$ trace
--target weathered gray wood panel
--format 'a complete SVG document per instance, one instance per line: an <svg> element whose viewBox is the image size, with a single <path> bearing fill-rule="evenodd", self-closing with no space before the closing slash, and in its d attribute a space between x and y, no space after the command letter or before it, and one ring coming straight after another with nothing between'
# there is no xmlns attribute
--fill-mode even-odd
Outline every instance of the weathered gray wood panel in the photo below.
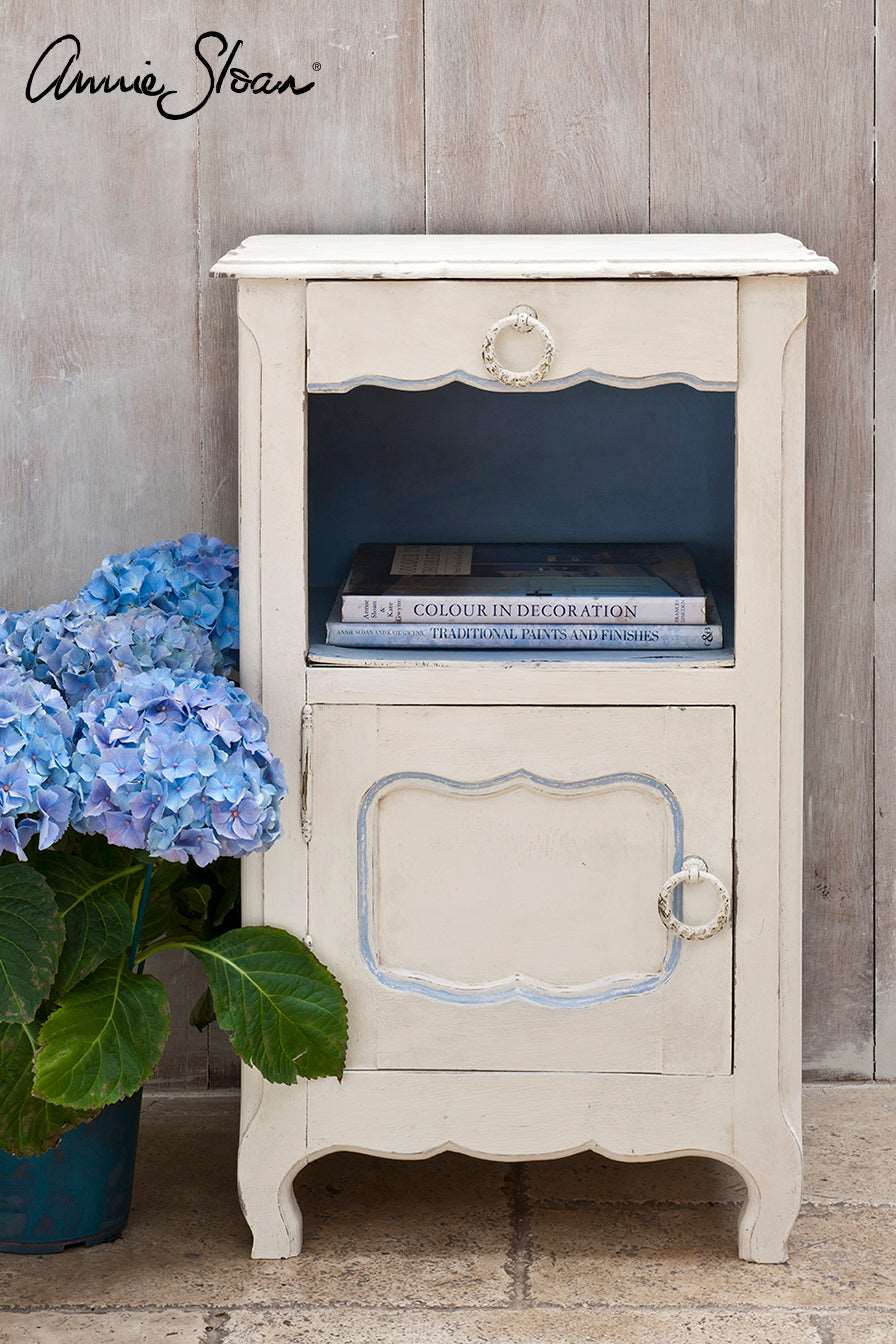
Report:
<svg viewBox="0 0 896 1344"><path fill-rule="evenodd" d="M21 607L73 594L104 553L200 527L236 539L235 308L233 286L207 281L208 265L243 236L256 231L396 230L423 228L422 38L420 6L403 0L378 0L361 11L350 4L284 6L276 0L254 7L250 33L240 4L121 3L111 21L77 0L38 7L14 3L7 38L11 57L3 90L11 198L27 204L27 210L6 212L3 284L4 310L24 315L0 380L8 407L0 450L8 503L0 536L1 604ZM244 42L244 62L254 70L303 73L296 57L304 53L316 89L304 96L214 98L198 118L173 123L160 117L151 100L116 95L27 103L22 93L30 66L48 41L66 31L79 34L85 71L135 74L149 57L169 84L188 91L198 79L192 50L197 34L212 27ZM171 954L161 970L172 1000L173 1033L155 1081L162 1086L233 1082L236 1074L230 1047L215 1030L201 1037L188 1023L189 1008L203 984L201 969L185 954Z"/></svg>
<svg viewBox="0 0 896 1344"><path fill-rule="evenodd" d="M16 0L4 6L4 76L0 89L5 164L0 305L6 326L0 388L3 406L0 454L4 500L0 545L0 604L15 607L54 601L76 592L103 554L191 529L201 518L198 418L198 340L195 297L194 174L197 121L164 121L151 99L118 95L80 96L29 104L23 96L28 73L46 44L64 33L77 33L82 43L82 66L88 71L137 74L146 58L155 57L171 81L192 80L193 13L176 0L122 0L112 10L74 0L37 4Z"/></svg>
<svg viewBox="0 0 896 1344"><path fill-rule="evenodd" d="M236 540L236 326L235 285L207 279L209 265L245 236L261 232L402 232L423 230L423 112L422 11L418 0L370 0L361 7L350 0L332 0L324 6L305 0L285 7L281 0L261 0L252 7L251 33L246 33L253 69L290 70L317 83L310 93L297 97L221 99L202 121L198 160L199 214L203 524L208 531ZM212 27L234 35L244 30L245 5L235 0L212 4L197 0L199 31Z"/></svg>
<svg viewBox="0 0 896 1344"><path fill-rule="evenodd" d="M4 10L6 75L0 95L9 208L0 222L5 263L0 284L7 338L0 370L0 465L6 501L0 533L0 603L17 607L72 593L103 553L199 526L235 537L235 322L233 285L205 280L207 264L249 232L287 230L596 230L773 228L792 232L839 261L842 277L811 285L809 405L808 780L805 983L807 1064L819 1076L868 1076L872 1066L873 985L872 544L871 448L874 24L873 0L814 5L805 0L653 1L648 45L648 0L513 0L485 7L468 0L427 0L337 0L329 6L265 0L252 8L225 1L123 0L105 13L81 0L11 1ZM896 535L896 472L889 449L896 424L896 90L893 0L878 0L877 369L876 694L878 1072L896 1077ZM165 122L148 99L115 95L25 103L23 85L35 57L54 35L77 32L88 70L135 73L146 59L185 89L196 79L193 40L207 27L244 40L244 64L284 72L322 62L311 95L270 99L223 95L186 122ZM173 957L166 973L178 1026L159 1077L167 1084L233 1081L228 1045L185 1025L200 977L194 963Z"/></svg>
<svg viewBox="0 0 896 1344"><path fill-rule="evenodd" d="M876 361L875 423L876 427L875 510L875 570L876 684L875 688L876 960L877 1003L876 1024L876 1067L879 1078L896 1079L896 525L896 270L896 6L892 0L878 0L877 16Z"/></svg>
<svg viewBox="0 0 896 1344"><path fill-rule="evenodd" d="M711 0L653 0L651 31L651 227L656 230L776 230L795 234L842 266L839 279L810 286L807 446L807 726L805 922L805 1058L810 1076L867 1077L873 1074L873 904L872 659L873 655L872 464L873 64L873 3L809 6L801 0L736 0L721 6Z"/></svg>
<svg viewBox="0 0 896 1344"><path fill-rule="evenodd" d="M162 980L168 991L171 1007L171 1030L167 1045L150 1086L160 1088L206 1088L209 1084L210 1032L200 1032L189 1023L189 1015L193 1005L206 985L204 974L196 958L185 952L164 952L147 962L147 972Z"/></svg>
<svg viewBox="0 0 896 1344"><path fill-rule="evenodd" d="M434 0L425 10L427 190L427 226L430 232L637 232L648 229L648 169L647 0L554 0L550 3L522 0L486 5L470 0Z"/></svg>
<svg viewBox="0 0 896 1344"><path fill-rule="evenodd" d="M374 0L362 8L344 0L323 7L307 2L291 5L287 23L282 0L265 0L253 7L250 45L253 69L294 70L315 81L315 89L301 97L283 96L273 108L266 99L233 99L219 104L203 122L198 156L201 360L203 529L236 540L236 286L208 279L207 270L220 255L249 234L261 232L398 232L423 230L423 67L421 6L411 0ZM207 1036L209 1085L230 1086L239 1082L239 1066L225 1037L214 1027ZM246 7L237 3L209 5L199 0L199 32L211 26L227 33L241 32ZM182 1067L175 1049L168 1056L172 1077ZM310 69L319 60L321 72Z"/></svg>
<svg viewBox="0 0 896 1344"><path fill-rule="evenodd" d="M4 342L0 459L5 501L0 539L0 604L17 608L73 596L104 554L195 529L203 516L200 462L194 175L198 123L165 121L149 99L114 95L51 97L30 105L23 96L28 73L48 42L65 33L76 33L81 43L80 65L87 72L135 75L148 58L174 87L191 88L195 79L191 51L196 36L192 7L172 0L122 0L111 15L77 0L58 0L38 6L18 0L4 10L5 75L0 90L0 120L4 128L7 208L2 214L0 304L4 313L21 315ZM182 1027L174 1031L160 1078L188 1085L206 1084L207 1043L195 1033L194 1044ZM165 974L175 1022L184 1023L196 975L183 955L174 954Z"/></svg>

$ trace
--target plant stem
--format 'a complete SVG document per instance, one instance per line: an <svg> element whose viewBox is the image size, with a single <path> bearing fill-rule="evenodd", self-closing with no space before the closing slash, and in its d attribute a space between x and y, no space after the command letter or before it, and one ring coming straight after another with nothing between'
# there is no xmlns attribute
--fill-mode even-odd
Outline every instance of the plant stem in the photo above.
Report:
<svg viewBox="0 0 896 1344"><path fill-rule="evenodd" d="M153 864L150 860L146 865L142 889L132 908L133 930L128 956L128 969L133 970L136 962L140 939L146 910L149 900L153 869Z"/></svg>

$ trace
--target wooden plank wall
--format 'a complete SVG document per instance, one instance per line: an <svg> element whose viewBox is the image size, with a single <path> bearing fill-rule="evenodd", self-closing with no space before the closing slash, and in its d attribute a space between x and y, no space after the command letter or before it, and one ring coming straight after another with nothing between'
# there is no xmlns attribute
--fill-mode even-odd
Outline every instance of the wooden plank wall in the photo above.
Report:
<svg viewBox="0 0 896 1344"><path fill-rule="evenodd" d="M875 671L875 712L876 934L876 1062L878 1077L896 1078L896 524L896 456L892 449L896 425L896 183L896 0L878 0L876 105L877 123L875 218L876 253L875 412L877 446L875 480Z"/></svg>
<svg viewBox="0 0 896 1344"><path fill-rule="evenodd" d="M651 228L660 231L716 227L724 231L781 230L836 259L842 271L835 284L810 286L807 416L806 762L804 1043L807 1066L821 1076L871 1076L874 1064L873 538L872 335L874 55L872 2L809 6L802 0L717 5L716 0L653 0L651 31Z"/></svg>
<svg viewBox="0 0 896 1344"><path fill-rule="evenodd" d="M331 0L256 0L251 13L235 0L121 0L100 18L90 0L10 0L3 13L8 67L0 92L6 166L2 292L8 356L1 370L0 455L6 507L0 537L0 601L11 607L51 600L75 591L100 554L199 527L235 539L235 328L233 287L205 279L209 262L248 233L263 231L603 231L776 229L795 234L842 265L841 278L813 283L807 444L809 469L806 922L806 1065L811 1077L867 1077L878 1076L896 1077L896 674L896 531L896 474L885 431L896 424L896 18L893 1L796 0L447 0ZM209 27L243 40L246 65L283 72L322 62L314 92L300 99L214 98L198 117L168 123L140 97L80 98L29 106L22 95L29 68L47 42L65 31L79 34L90 70L134 72L149 58L170 82L190 87L194 37ZM192 966L174 958L167 969L178 1023L159 1078L170 1086L233 1082L234 1069L219 1039L198 1038L185 1023L197 980ZM874 365L877 369L877 527L875 536ZM875 97L879 157L874 181Z"/></svg>

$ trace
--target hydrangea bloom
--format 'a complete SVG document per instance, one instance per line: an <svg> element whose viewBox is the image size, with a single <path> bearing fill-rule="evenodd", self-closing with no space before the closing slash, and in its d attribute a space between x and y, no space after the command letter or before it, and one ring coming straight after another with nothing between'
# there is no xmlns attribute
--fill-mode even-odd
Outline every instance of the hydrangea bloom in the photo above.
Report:
<svg viewBox="0 0 896 1344"><path fill-rule="evenodd" d="M67 827L73 803L73 795L69 787L71 760L72 722L63 699L56 690L23 673L18 667L0 667L0 853L10 851L25 860L24 847L35 834L39 834L39 846L43 849L55 842Z"/></svg>
<svg viewBox="0 0 896 1344"><path fill-rule="evenodd" d="M225 678L205 673L181 673L161 669L133 676L89 696L80 708L76 725L71 780L77 799L73 823L78 830L104 834L111 844L147 850L152 856L185 863L190 857L203 866L222 856L239 856L270 846L279 834L279 805L285 792L282 768L267 746L267 720L248 695Z"/></svg>
<svg viewBox="0 0 896 1344"><path fill-rule="evenodd" d="M0 663L15 663L39 680L52 684L72 707L94 690L104 688L118 677L160 666L183 670L212 671L214 656L207 632L180 615L168 615L159 610L138 608L107 617L77 601L57 603L37 610L12 614L12 620L0 620Z"/></svg>
<svg viewBox="0 0 896 1344"><path fill-rule="evenodd" d="M154 607L168 613L178 614L208 630L215 653L215 670L222 673L236 670L238 644L238 552L221 541L201 534L189 534L177 541L160 542L105 559L79 594L82 603L103 614L111 614L137 607Z"/></svg>

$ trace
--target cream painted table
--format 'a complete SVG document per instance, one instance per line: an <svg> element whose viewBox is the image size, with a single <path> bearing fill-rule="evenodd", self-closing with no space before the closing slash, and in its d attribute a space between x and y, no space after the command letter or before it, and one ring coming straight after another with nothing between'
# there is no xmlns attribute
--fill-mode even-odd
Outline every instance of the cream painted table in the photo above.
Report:
<svg viewBox="0 0 896 1344"><path fill-rule="evenodd" d="M550 1158L589 1148L626 1161L697 1153L730 1162L747 1182L739 1254L750 1261L783 1261L800 1197L800 977L803 574L803 427L806 276L836 268L782 235L658 236L277 236L249 238L213 269L239 280L242 683L263 701L290 786L282 839L265 858L245 860L243 918L287 926L308 941L346 986L351 1035L346 1076L283 1088L245 1071L238 1184L258 1257L298 1253L302 1225L291 1182L307 1161L338 1148L416 1159L450 1148L491 1159ZM679 653L608 651L452 653L328 648L322 624L355 545L371 541L615 540L681 541L692 547L724 614L725 648Z"/></svg>

